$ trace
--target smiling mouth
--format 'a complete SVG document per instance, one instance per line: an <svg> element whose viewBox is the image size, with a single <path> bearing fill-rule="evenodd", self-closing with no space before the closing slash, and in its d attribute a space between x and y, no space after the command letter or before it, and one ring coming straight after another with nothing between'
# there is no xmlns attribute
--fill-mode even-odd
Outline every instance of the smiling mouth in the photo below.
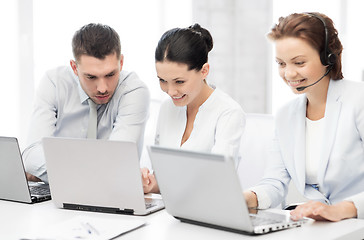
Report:
<svg viewBox="0 0 364 240"><path fill-rule="evenodd" d="M172 97L173 100L180 100L186 96L186 94L183 95L179 97Z"/></svg>
<svg viewBox="0 0 364 240"><path fill-rule="evenodd" d="M298 86L299 85L307 79L300 79L302 80L297 80L293 81L287 80L288 85L294 87Z"/></svg>

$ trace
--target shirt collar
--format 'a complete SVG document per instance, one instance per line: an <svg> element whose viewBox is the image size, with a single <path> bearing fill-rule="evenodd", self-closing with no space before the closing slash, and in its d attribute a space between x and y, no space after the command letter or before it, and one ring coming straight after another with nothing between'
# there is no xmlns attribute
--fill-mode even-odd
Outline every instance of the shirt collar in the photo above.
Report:
<svg viewBox="0 0 364 240"><path fill-rule="evenodd" d="M78 87L80 98L80 100L81 104L85 103L85 101L86 103L89 97L84 91L80 85L80 83Z"/></svg>
<svg viewBox="0 0 364 240"><path fill-rule="evenodd" d="M73 75L74 77L74 79L78 87L78 90L80 99L80 103L82 104L86 104L87 100L89 97L83 89L82 89L79 78L77 77L79 76Z"/></svg>
<svg viewBox="0 0 364 240"><path fill-rule="evenodd" d="M217 90L215 85L211 84L209 84L210 87L214 89L214 90L211 94L199 108L199 111L205 108L212 104L213 104L213 99L215 98L216 92ZM210 103L211 101L211 104Z"/></svg>

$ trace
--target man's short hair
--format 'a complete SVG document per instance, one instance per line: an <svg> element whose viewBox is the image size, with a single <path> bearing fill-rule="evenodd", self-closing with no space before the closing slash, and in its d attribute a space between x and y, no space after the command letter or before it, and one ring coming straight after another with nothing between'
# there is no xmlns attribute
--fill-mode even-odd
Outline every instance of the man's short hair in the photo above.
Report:
<svg viewBox="0 0 364 240"><path fill-rule="evenodd" d="M75 60L78 61L82 55L86 55L94 57L99 59L103 59L107 56L111 54L115 53L119 59L121 55L121 50L120 39L118 33L112 28L106 25L100 24L90 23L80 28L74 35L72 41L72 49Z"/></svg>

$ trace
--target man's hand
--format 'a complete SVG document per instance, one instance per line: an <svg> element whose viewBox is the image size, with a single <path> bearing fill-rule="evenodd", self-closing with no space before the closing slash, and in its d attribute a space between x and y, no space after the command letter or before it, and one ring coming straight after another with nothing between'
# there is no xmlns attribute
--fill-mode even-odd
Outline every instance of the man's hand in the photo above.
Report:
<svg viewBox="0 0 364 240"><path fill-rule="evenodd" d="M149 169L147 168L142 168L141 171L142 178L143 188L144 193L159 193L159 188L155 178L154 174L150 174Z"/></svg>
<svg viewBox="0 0 364 240"><path fill-rule="evenodd" d="M298 206L297 205L296 209L291 211L291 218L294 220L298 220L304 217L308 217L317 220L324 221L322 220L335 221L339 221L343 219L357 217L357 210L353 202L347 201L343 201L333 205L327 205L323 203L315 201L310 201L306 203Z"/></svg>
<svg viewBox="0 0 364 240"><path fill-rule="evenodd" d="M42 180L37 177L36 177L33 175L27 172L26 173L26 177L28 181L37 182L41 182Z"/></svg>

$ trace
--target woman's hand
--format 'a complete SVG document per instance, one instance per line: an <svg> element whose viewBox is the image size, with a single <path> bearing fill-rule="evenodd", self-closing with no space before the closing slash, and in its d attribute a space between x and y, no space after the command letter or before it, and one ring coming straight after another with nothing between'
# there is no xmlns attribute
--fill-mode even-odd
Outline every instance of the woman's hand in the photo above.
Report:
<svg viewBox="0 0 364 240"><path fill-rule="evenodd" d="M27 172L26 173L26 177L28 181L37 182L41 182L42 180L37 177L36 177L33 175Z"/></svg>
<svg viewBox="0 0 364 240"><path fill-rule="evenodd" d="M144 193L159 193L159 188L155 178L154 174L151 174L148 168L142 168L141 171L142 178L143 188Z"/></svg>
<svg viewBox="0 0 364 240"><path fill-rule="evenodd" d="M244 192L243 193L244 197L248 206L248 208L257 208L258 206L258 202L257 197L255 193L251 191L246 191Z"/></svg>
<svg viewBox="0 0 364 240"><path fill-rule="evenodd" d="M353 202L349 201L343 201L333 205L327 205L323 203L315 201L310 201L306 203L298 206L297 205L296 209L291 211L291 218L294 220L298 220L304 217L308 217L317 220L339 221L343 219L349 218L353 218L357 216L357 210Z"/></svg>

